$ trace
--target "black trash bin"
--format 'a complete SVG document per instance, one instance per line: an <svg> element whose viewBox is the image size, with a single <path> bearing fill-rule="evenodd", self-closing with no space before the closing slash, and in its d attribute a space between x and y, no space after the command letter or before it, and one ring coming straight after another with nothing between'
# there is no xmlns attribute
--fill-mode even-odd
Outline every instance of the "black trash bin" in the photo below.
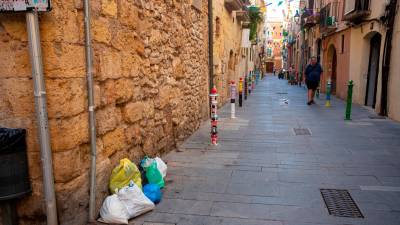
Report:
<svg viewBox="0 0 400 225"><path fill-rule="evenodd" d="M26 137L26 129L18 129L0 128L0 201L10 200L21 197L31 192L31 188L29 178L27 155L27 149L25 137Z"/></svg>

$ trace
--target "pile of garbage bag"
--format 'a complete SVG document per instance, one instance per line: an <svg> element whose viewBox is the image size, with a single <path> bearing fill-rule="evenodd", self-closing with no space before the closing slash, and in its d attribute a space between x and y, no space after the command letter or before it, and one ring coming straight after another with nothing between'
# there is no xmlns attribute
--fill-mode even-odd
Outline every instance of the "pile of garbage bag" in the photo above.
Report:
<svg viewBox="0 0 400 225"><path fill-rule="evenodd" d="M146 156L140 163L139 168L127 158L121 159L120 164L113 169L110 178L109 189L112 195L108 196L104 201L100 211L100 222L122 224L128 224L128 220L138 216L154 209L156 204L160 202L162 197L162 193L161 190L165 185L164 179L167 173L167 166L163 160L160 157L152 158Z"/></svg>

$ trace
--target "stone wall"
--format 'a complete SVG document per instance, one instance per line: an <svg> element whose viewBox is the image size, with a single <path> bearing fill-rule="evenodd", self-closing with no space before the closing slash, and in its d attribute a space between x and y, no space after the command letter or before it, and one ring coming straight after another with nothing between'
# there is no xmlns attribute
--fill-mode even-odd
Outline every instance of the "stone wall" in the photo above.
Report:
<svg viewBox="0 0 400 225"><path fill-rule="evenodd" d="M207 118L208 112L207 0L200 2L201 10L194 8L189 0L149 0L100 0L91 2L94 67L98 163L97 164L97 210L108 193L107 186L111 170L125 156L136 162L145 155L155 155L168 151L199 127L201 121ZM53 11L40 14L40 28L48 104L48 111L58 212L61 224L86 224L88 214L90 150L88 136L87 90L86 88L83 16L83 6L80 0L69 1L53 0ZM45 224L45 213L39 145L37 137L33 90L30 67L25 19L23 14L2 14L0 18L0 100L0 126L26 128L31 182L33 189L32 195L19 202L18 209L21 224Z"/></svg>

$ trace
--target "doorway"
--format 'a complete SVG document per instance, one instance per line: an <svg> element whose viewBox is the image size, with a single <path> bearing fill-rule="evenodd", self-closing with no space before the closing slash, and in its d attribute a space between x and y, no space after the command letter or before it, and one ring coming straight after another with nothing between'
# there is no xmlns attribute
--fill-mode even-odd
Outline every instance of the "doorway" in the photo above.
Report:
<svg viewBox="0 0 400 225"><path fill-rule="evenodd" d="M376 101L377 79L378 81L379 65L380 48L381 42L381 35L377 33L371 38L370 43L370 49L369 62L367 78L367 84L365 101L365 105L370 107L375 108Z"/></svg>
<svg viewBox="0 0 400 225"><path fill-rule="evenodd" d="M330 74L331 86L331 93L332 95L336 95L337 85L337 56L335 47L332 45L331 45L328 50L328 66Z"/></svg>

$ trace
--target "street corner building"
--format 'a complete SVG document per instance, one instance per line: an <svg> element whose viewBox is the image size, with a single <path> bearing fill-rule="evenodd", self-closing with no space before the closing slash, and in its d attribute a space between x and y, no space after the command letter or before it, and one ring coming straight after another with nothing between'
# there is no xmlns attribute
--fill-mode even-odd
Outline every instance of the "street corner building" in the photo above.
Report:
<svg viewBox="0 0 400 225"><path fill-rule="evenodd" d="M400 17L398 12L399 1L395 0L388 1L372 0L305 0L296 5L298 22L293 17L287 20L289 33L288 42L289 52L287 64L294 65L296 70L301 74L312 56L316 56L325 71L321 81L321 89L324 93L329 80L332 84L331 93L342 99L347 97L348 84L351 79L354 83L353 102L371 108L381 115L400 121L400 101L398 101L400 81L400 30Z"/></svg>
<svg viewBox="0 0 400 225"><path fill-rule="evenodd" d="M108 191L109 175L121 158L127 157L136 162L146 155L153 156L172 149L199 127L202 121L208 118L208 91L209 87L208 62L208 0L178 1L159 1L99 0L90 2L91 38L93 62L93 83L95 120L96 128L95 145L97 149L96 178L96 215ZM88 97L87 91L84 18L84 1L67 1L53 0L51 11L39 13L39 22L48 117L58 219L60 224L86 224L88 219L89 195L90 147ZM35 114L35 99L29 52L25 13L0 13L0 127L27 129L27 152L32 193L17 202L19 224L46 224L46 215L37 120Z"/></svg>

